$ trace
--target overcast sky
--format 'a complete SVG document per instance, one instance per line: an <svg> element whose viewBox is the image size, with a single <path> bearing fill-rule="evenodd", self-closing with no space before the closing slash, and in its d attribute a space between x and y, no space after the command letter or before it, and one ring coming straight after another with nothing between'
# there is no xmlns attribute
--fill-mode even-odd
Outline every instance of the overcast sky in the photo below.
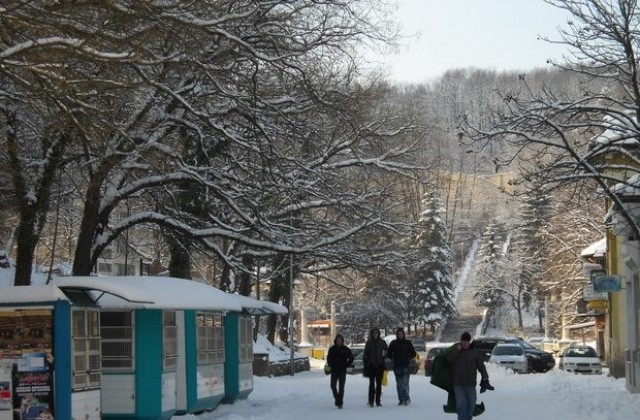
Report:
<svg viewBox="0 0 640 420"><path fill-rule="evenodd" d="M567 18L564 12L539 0L395 0L399 5L397 16L403 27L403 33L408 34L398 55L380 59L385 65L392 80L400 82L422 82L435 78L450 68L473 67L501 70L523 70L546 66L547 58L561 58L564 49L537 39L539 34L557 38L557 27L565 25Z"/></svg>

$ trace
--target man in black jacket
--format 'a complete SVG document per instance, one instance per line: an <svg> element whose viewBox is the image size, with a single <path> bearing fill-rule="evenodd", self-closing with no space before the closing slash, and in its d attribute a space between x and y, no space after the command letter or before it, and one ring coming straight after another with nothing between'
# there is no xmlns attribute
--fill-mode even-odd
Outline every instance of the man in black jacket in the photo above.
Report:
<svg viewBox="0 0 640 420"><path fill-rule="evenodd" d="M461 336L460 343L456 344L447 355L447 360L450 364L451 368L451 378L456 404L456 411L458 416L458 420L471 420L476 406L477 395L476 393L477 375L479 371L482 379L481 382L482 387L488 389L494 389L489 383L488 374L481 355L474 349L470 347L471 336L468 332L464 332Z"/></svg>
<svg viewBox="0 0 640 420"><path fill-rule="evenodd" d="M399 327L396 331L396 338L389 345L386 356L392 359L398 397L399 402L398 405L410 405L410 390L409 386L410 370L409 366L412 359L416 358L416 352L411 341L406 339L403 328Z"/></svg>
<svg viewBox="0 0 640 420"><path fill-rule="evenodd" d="M363 359L365 372L362 372L369 378L368 407L374 407L374 397L376 406L381 407L382 380L385 370L384 357L388 347L386 341L381 337L379 328L373 328L370 332L370 336L365 345Z"/></svg>
<svg viewBox="0 0 640 420"><path fill-rule="evenodd" d="M329 349L327 357L327 363L331 369L330 376L330 387L332 391L335 402L335 406L339 408L343 408L344 390L346 379L347 368L352 365L354 358L351 349L344 345L344 339L341 334L337 334L334 340L334 344Z"/></svg>

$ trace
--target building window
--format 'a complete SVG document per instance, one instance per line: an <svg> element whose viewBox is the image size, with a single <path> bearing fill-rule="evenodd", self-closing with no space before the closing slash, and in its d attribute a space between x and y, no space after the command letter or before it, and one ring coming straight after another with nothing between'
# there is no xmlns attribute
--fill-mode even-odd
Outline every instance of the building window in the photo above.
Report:
<svg viewBox="0 0 640 420"><path fill-rule="evenodd" d="M128 265L121 263L116 263L115 265L116 271L115 275L121 276L130 275L134 275L135 273L135 269L134 265Z"/></svg>
<svg viewBox="0 0 640 420"><path fill-rule="evenodd" d="M72 338L73 346L72 369L73 381L72 386L73 390L80 390L92 388L97 388L101 386L101 350L99 325L99 311L90 309L74 309L72 312Z"/></svg>
<svg viewBox="0 0 640 420"><path fill-rule="evenodd" d="M222 316L209 313L200 313L196 315L197 335L197 358L198 364L224 363L225 359L224 334L224 329Z"/></svg>
<svg viewBox="0 0 640 420"><path fill-rule="evenodd" d="M102 312L100 321L102 342L102 369L111 371L118 370L133 371L133 313L130 311L106 311Z"/></svg>
<svg viewBox="0 0 640 420"><path fill-rule="evenodd" d="M98 272L101 273L107 274L111 274L112 270L112 264L106 263L98 263Z"/></svg>
<svg viewBox="0 0 640 420"><path fill-rule="evenodd" d="M239 360L242 364L242 362L253 362L253 323L251 317L247 316L241 316L240 321L239 327L240 348Z"/></svg>
<svg viewBox="0 0 640 420"><path fill-rule="evenodd" d="M163 368L166 370L174 370L177 365L178 354L177 345L177 336L176 311L163 311Z"/></svg>

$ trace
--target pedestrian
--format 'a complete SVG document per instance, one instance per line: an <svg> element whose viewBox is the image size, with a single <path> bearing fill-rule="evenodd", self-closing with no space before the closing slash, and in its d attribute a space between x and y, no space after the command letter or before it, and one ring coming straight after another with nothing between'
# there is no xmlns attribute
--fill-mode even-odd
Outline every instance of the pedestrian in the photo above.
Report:
<svg viewBox="0 0 640 420"><path fill-rule="evenodd" d="M396 385L398 397L398 405L409 405L411 401L410 396L409 377L410 379L410 363L416 356L416 352L411 341L406 339L404 329L400 326L396 331L396 338L389 345L386 356L392 360L393 364L393 369L396 381Z"/></svg>
<svg viewBox="0 0 640 420"><path fill-rule="evenodd" d="M446 356L451 368L451 379L455 400L456 412L459 420L471 420L474 414L476 407L477 395L476 391L477 379L477 373L481 373L481 393L485 389L494 390L490 384L488 374L481 354L476 350L470 346L471 336L469 332L464 332L461 336L459 343L453 346Z"/></svg>
<svg viewBox="0 0 640 420"><path fill-rule="evenodd" d="M344 395L347 369L353 363L354 359L352 352L344 343L344 338L341 334L337 334L334 340L334 344L329 349L327 357L327 363L330 368L330 386L335 402L335 406L341 409L343 408Z"/></svg>
<svg viewBox="0 0 640 420"><path fill-rule="evenodd" d="M379 328L372 328L369 337L366 342L363 356L364 370L365 374L369 379L368 406L373 408L375 399L375 405L381 407L382 380L385 370L384 358L387 350L387 344L385 340L381 338Z"/></svg>

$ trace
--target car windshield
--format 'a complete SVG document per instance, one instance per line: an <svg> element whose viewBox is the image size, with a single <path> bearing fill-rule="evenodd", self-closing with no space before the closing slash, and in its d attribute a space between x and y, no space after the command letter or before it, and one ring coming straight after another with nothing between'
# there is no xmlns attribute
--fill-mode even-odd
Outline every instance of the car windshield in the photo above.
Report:
<svg viewBox="0 0 640 420"><path fill-rule="evenodd" d="M427 356L429 358L433 358L439 353L446 349L447 348L431 348L428 353Z"/></svg>
<svg viewBox="0 0 640 420"><path fill-rule="evenodd" d="M565 352L565 356L568 357L597 357L597 354L593 348L585 347L587 348L570 348Z"/></svg>
<svg viewBox="0 0 640 420"><path fill-rule="evenodd" d="M524 348L537 349L537 348L533 346L529 343L519 339L516 339L512 340L508 340L512 343L519 345Z"/></svg>
<svg viewBox="0 0 640 420"><path fill-rule="evenodd" d="M517 346L496 346L493 351L493 355L501 356L502 355L522 355L523 351L521 347Z"/></svg>

